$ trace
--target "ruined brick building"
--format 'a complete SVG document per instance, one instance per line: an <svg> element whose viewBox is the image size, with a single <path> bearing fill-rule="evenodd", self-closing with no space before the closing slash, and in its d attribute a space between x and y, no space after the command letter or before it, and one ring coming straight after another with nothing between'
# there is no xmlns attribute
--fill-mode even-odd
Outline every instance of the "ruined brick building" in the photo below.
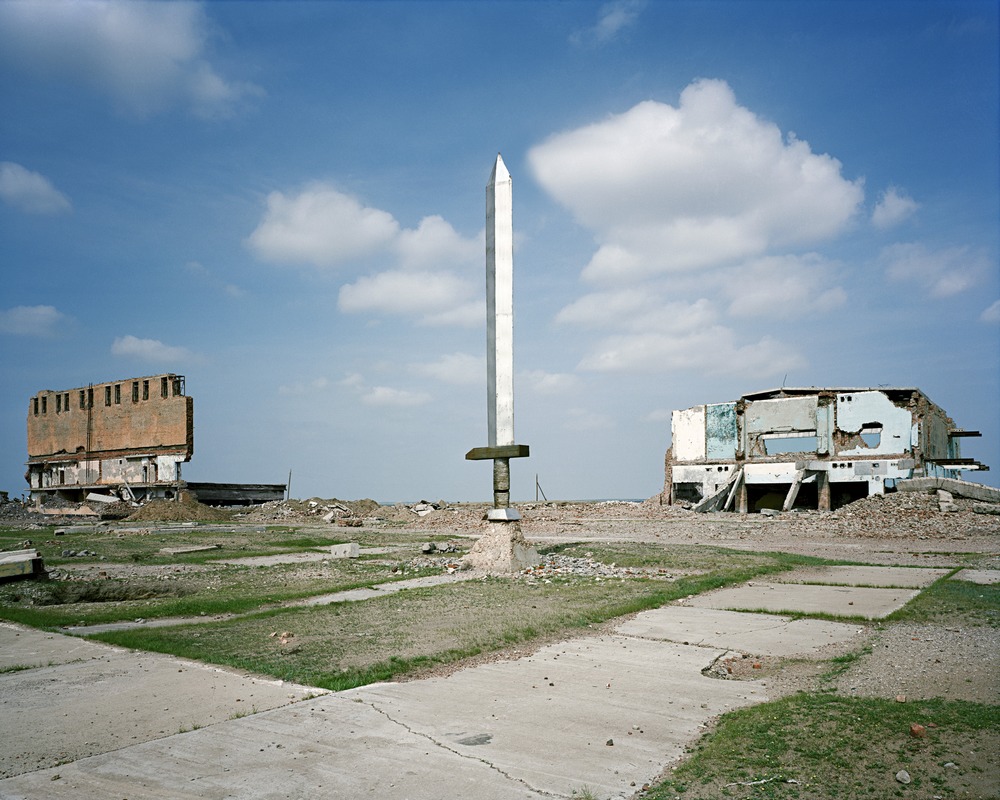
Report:
<svg viewBox="0 0 1000 800"><path fill-rule="evenodd" d="M190 460L193 453L193 399L185 394L185 377L171 373L78 387L67 391L42 390L30 399L27 420L28 460L26 478L35 502L54 499L70 502L81 502L89 492L123 488L137 500L153 497L174 498L182 483L181 464Z"/></svg>
<svg viewBox="0 0 1000 800"><path fill-rule="evenodd" d="M39 505L118 499L140 502L151 499L174 499L184 490L202 502L223 505L242 505L283 499L285 484L234 484L186 482L182 477L182 464L191 460L194 449L193 398L185 394L185 376L169 373L95 384L62 391L43 390L30 398L27 419L28 460L26 476L32 500Z"/></svg>
<svg viewBox="0 0 1000 800"><path fill-rule="evenodd" d="M960 456L960 439L981 434L957 428L950 417L917 388L846 389L842 388L780 388L743 395L738 401L697 406L672 413L672 444L666 455L664 497L667 503L689 503L699 510L757 511L763 508L788 509L796 507L830 510L860 498L894 489L897 480L915 477L959 478L962 470L989 469L982 464Z"/></svg>

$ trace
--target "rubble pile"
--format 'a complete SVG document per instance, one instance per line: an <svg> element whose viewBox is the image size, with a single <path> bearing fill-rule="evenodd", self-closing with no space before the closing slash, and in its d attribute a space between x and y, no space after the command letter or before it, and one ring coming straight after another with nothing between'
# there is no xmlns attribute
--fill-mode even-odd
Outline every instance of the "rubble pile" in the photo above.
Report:
<svg viewBox="0 0 1000 800"><path fill-rule="evenodd" d="M127 521L211 522L227 522L232 520L232 513L227 510L202 504L183 493L180 500L153 500L148 502L136 509L127 517Z"/></svg>

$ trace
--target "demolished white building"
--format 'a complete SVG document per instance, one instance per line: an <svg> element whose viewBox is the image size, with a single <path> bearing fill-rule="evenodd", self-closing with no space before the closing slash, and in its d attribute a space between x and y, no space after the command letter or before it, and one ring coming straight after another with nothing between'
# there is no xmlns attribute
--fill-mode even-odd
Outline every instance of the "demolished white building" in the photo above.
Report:
<svg viewBox="0 0 1000 800"><path fill-rule="evenodd" d="M666 503L691 505L698 510L732 510L744 513L767 508L789 510L797 507L831 511L861 497L893 490L898 480L920 477L960 478L960 471L989 469L975 460L960 457L960 439L981 434L956 428L952 419L917 388L780 388L742 395L738 401L696 406L672 413L672 444L666 455L664 495Z"/></svg>

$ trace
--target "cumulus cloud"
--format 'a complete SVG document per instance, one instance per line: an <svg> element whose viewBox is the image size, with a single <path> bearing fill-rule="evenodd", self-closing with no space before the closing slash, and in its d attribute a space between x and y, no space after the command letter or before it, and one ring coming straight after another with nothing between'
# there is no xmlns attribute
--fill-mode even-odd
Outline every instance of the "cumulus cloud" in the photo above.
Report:
<svg viewBox="0 0 1000 800"><path fill-rule="evenodd" d="M879 256L888 277L895 282L916 285L933 297L942 298L963 292L981 283L995 265L983 251L961 246L931 250L921 243L900 243L884 248Z"/></svg>
<svg viewBox="0 0 1000 800"><path fill-rule="evenodd" d="M58 326L67 318L54 307L49 305L38 305L36 306L19 306L6 310L0 311L0 333L4 333L23 336L45 338L56 335Z"/></svg>
<svg viewBox="0 0 1000 800"><path fill-rule="evenodd" d="M579 385L579 378L575 375L568 373L554 373L541 370L527 370L518 374L518 378L528 390L541 395L557 395L575 390Z"/></svg>
<svg viewBox="0 0 1000 800"><path fill-rule="evenodd" d="M472 385L485 384L486 366L484 358L461 352L444 355L434 362L416 364L411 367L411 371L418 374L425 374L452 385Z"/></svg>
<svg viewBox="0 0 1000 800"><path fill-rule="evenodd" d="M646 5L646 0L615 0L601 5L597 22L590 28L574 32L569 39L576 45L601 45L611 41L618 37L622 32L635 24Z"/></svg>
<svg viewBox="0 0 1000 800"><path fill-rule="evenodd" d="M168 345L158 340L138 338L132 335L115 338L111 347L111 352L114 356L131 358L150 363L175 363L193 360L194 356L190 351L182 347Z"/></svg>
<svg viewBox="0 0 1000 800"><path fill-rule="evenodd" d="M779 374L805 365L805 360L794 348L767 336L755 342L741 343L733 330L722 326L713 326L684 333L671 333L648 332L617 335L604 338L580 363L580 369L602 372L661 373L688 371L710 374L744 375L757 378Z"/></svg>
<svg viewBox="0 0 1000 800"><path fill-rule="evenodd" d="M368 405L387 407L411 407L426 404L431 400L431 396L423 392L407 390L383 386L375 386L366 391L362 396L362 402Z"/></svg>
<svg viewBox="0 0 1000 800"><path fill-rule="evenodd" d="M713 324L719 315L710 300L703 298L693 302L665 300L660 293L651 288L644 290L629 290L589 293L557 313L556 321L562 323L572 323L587 327L621 329L638 332L676 333Z"/></svg>
<svg viewBox="0 0 1000 800"><path fill-rule="evenodd" d="M371 311L384 313L422 315L442 312L462 303L475 290L470 282L449 272L426 272L389 271L363 277L352 284L344 285L339 292L338 305L341 310L347 312Z"/></svg>
<svg viewBox="0 0 1000 800"><path fill-rule="evenodd" d="M400 232L396 245L402 267L421 269L465 264L476 258L481 252L480 240L467 239L458 234L450 224L437 214L423 218L416 229L406 229Z"/></svg>
<svg viewBox="0 0 1000 800"><path fill-rule="evenodd" d="M762 316L785 319L796 318L811 314L826 313L844 304L848 298L842 287L830 285L836 267L819 255L810 254L802 256L765 257L748 263L720 275L724 293L730 297L729 312L735 316L746 317Z"/></svg>
<svg viewBox="0 0 1000 800"><path fill-rule="evenodd" d="M980 314L980 320L985 323L995 325L1000 324L1000 299L996 300Z"/></svg>
<svg viewBox="0 0 1000 800"><path fill-rule="evenodd" d="M81 0L77 2L24 2L0 3L0 57L17 68L46 78L81 82L112 98L120 109L142 118L180 105L205 118L224 117L235 114L247 100L263 93L259 86L222 77L207 57L208 45L216 32L201 3L181 2L164 3L141 0Z"/></svg>
<svg viewBox="0 0 1000 800"><path fill-rule="evenodd" d="M356 199L327 185L316 183L293 195L275 191L268 196L264 218L248 239L249 246L263 260L279 263L302 263L323 267L337 265L370 255L389 247L399 235L399 224L388 212L365 206Z"/></svg>
<svg viewBox="0 0 1000 800"><path fill-rule="evenodd" d="M913 199L892 185L891 187L882 193L872 212L872 223L876 228L884 230L896 225L913 215L920 206Z"/></svg>
<svg viewBox="0 0 1000 800"><path fill-rule="evenodd" d="M63 193L57 190L47 178L14 162L0 162L0 197L7 205L27 213L40 214L54 214L71 210L70 201Z"/></svg>
<svg viewBox="0 0 1000 800"><path fill-rule="evenodd" d="M863 200L862 182L844 179L840 162L828 155L814 154L806 142L783 134L778 127L738 104L729 85L720 80L698 80L683 90L678 107L648 100L619 115L554 136L531 149L527 157L534 176L548 193L572 212L578 222L593 231L599 247L583 273L588 279L602 281L630 280L680 270L712 267L735 259L761 255L770 248L810 244L837 235L849 225Z"/></svg>

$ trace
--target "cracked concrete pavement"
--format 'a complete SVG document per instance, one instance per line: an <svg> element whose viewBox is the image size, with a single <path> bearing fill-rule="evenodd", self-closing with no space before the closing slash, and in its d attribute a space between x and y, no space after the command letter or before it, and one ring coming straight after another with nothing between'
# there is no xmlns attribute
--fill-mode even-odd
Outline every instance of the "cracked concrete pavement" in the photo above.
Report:
<svg viewBox="0 0 1000 800"><path fill-rule="evenodd" d="M753 607L762 586L747 584L642 613L606 633L549 645L521 659L482 664L440 678L376 685L308 698L309 687L290 687L149 653L132 653L77 639L7 626L0 627L5 663L33 667L0 675L0 713L31 729L34 748L20 748L22 774L0 781L1 798L262 798L372 797L420 800L450 796L478 798L568 798L585 788L602 798L629 797L675 762L717 714L771 698L758 682L717 680L702 673L726 653L741 652L808 659L828 659L831 648L850 647L862 629L851 622L795 619L725 609L743 601ZM776 584L805 611L833 588L844 595L845 614L881 612L884 597L871 600L873 590L908 596L920 588L876 590L850 586L851 581L881 586L916 577L918 587L940 576L929 570L898 576L840 570L817 575L838 585ZM61 764L45 763L60 736L94 744ZM153 725L141 735L128 730L131 708L151 713ZM258 713L240 717L230 709L252 691ZM136 743L120 735L94 738L94 729L114 730L116 722ZM100 714L118 702L123 714ZM184 709L179 719L170 718L171 710ZM16 740L4 736L4 751Z"/></svg>

